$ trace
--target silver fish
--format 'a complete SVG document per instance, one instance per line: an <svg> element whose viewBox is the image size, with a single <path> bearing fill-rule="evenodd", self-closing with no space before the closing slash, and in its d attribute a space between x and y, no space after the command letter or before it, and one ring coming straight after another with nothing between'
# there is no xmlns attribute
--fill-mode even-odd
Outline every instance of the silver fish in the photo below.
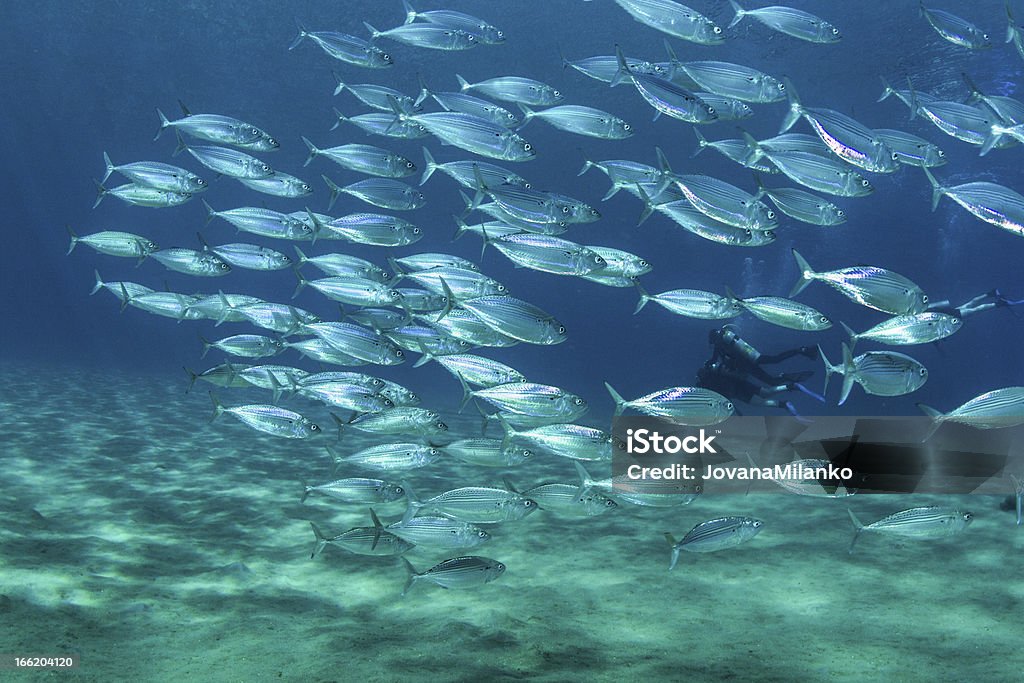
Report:
<svg viewBox="0 0 1024 683"><path fill-rule="evenodd" d="M517 265L539 271L561 275L585 275L603 270L607 264L604 258L588 248L573 242L552 236L527 233L522 233L491 239L485 233L485 246L490 244Z"/></svg>
<svg viewBox="0 0 1024 683"><path fill-rule="evenodd" d="M672 387L659 390L633 400L626 400L606 381L605 386L615 403L615 416L621 415L624 410L631 409L648 415L671 418L676 423L694 426L708 426L721 423L734 413L734 405L727 398L711 390L698 387Z"/></svg>
<svg viewBox="0 0 1024 683"><path fill-rule="evenodd" d="M602 82L611 84L619 70L618 58L613 55L592 57L576 60L568 60L562 55L563 68L570 67L589 77ZM657 76L668 79L671 75L671 70L664 65L654 64L645 60L630 57L626 57L626 62L631 70L636 73Z"/></svg>
<svg viewBox="0 0 1024 683"><path fill-rule="evenodd" d="M988 35L978 27L964 19L951 13L941 10L927 8L922 0L919 4L921 13L936 32L945 40L955 45L972 49L990 49L992 45Z"/></svg>
<svg viewBox="0 0 1024 683"><path fill-rule="evenodd" d="M248 154L230 148L215 146L188 146L183 142L179 142L179 148L188 152L202 164L214 172L236 178L255 179L270 177L274 172L270 165Z"/></svg>
<svg viewBox="0 0 1024 683"><path fill-rule="evenodd" d="M475 35L485 44L499 44L505 41L504 33L496 27L483 20L468 14L450 10L435 10L420 12L415 11L408 0L402 0L406 15L405 23L408 24L420 19L430 23L464 31Z"/></svg>
<svg viewBox="0 0 1024 683"><path fill-rule="evenodd" d="M892 149L901 164L924 167L934 167L943 165L947 162L944 151L936 145L924 139L912 134L897 130L889 129L873 129L874 134Z"/></svg>
<svg viewBox="0 0 1024 683"><path fill-rule="evenodd" d="M513 382L506 384L484 388L473 391L464 383L465 395L463 405L472 398L483 399L503 412L544 418L558 418L566 422L570 422L584 414L588 408L588 404L583 398L554 386L525 382Z"/></svg>
<svg viewBox="0 0 1024 683"><path fill-rule="evenodd" d="M310 438L321 433L321 428L310 420L299 413L271 405L261 404L242 405L228 408L221 404L211 392L211 398L214 404L214 419L226 412L254 430L280 437L294 439L305 439Z"/></svg>
<svg viewBox="0 0 1024 683"><path fill-rule="evenodd" d="M624 120L610 113L594 108L576 105L562 105L539 111L533 111L524 105L520 105L524 115L523 125L535 118L540 119L561 130L581 135L603 139L625 139L633 135L632 126Z"/></svg>
<svg viewBox="0 0 1024 683"><path fill-rule="evenodd" d="M311 559L319 555L328 544L336 545L354 554L374 556L391 556L400 555L416 546L383 529L380 525L373 527L357 527L332 537L327 536L315 524L310 522L315 535L316 543L311 554Z"/></svg>
<svg viewBox="0 0 1024 683"><path fill-rule="evenodd" d="M552 316L539 308L525 301L507 295L493 295L463 301L459 304L488 327L504 335L523 342L547 345L556 344L566 341L566 328Z"/></svg>
<svg viewBox="0 0 1024 683"><path fill-rule="evenodd" d="M377 434L415 434L427 439L442 436L448 431L448 426L441 420L436 412L422 408L414 407L396 407L382 412L358 416L343 425L339 424L339 430L352 429Z"/></svg>
<svg viewBox="0 0 1024 683"><path fill-rule="evenodd" d="M321 176L330 189L331 195L328 209L332 208L339 195L343 193L348 194L370 204L380 207L393 210L413 210L421 207L427 202L423 193L397 180L389 178L372 178L356 182L341 188L326 176Z"/></svg>
<svg viewBox="0 0 1024 683"><path fill-rule="evenodd" d="M309 262L326 274L332 276L346 276L363 278L383 283L391 280L391 275L378 266L364 259L346 254L331 253L313 257L308 257L297 247L295 248L300 266Z"/></svg>
<svg viewBox="0 0 1024 683"><path fill-rule="evenodd" d="M715 45L724 43L723 29L707 17L686 6L672 0L615 0L617 4L629 13L638 22L672 36L702 45Z"/></svg>
<svg viewBox="0 0 1024 683"><path fill-rule="evenodd" d="M424 147L425 169L419 185L423 185L435 171L439 170L448 175L465 187L473 189L477 187L477 172L487 186L510 185L529 189L532 185L521 176L496 165L481 161L457 161L440 164L435 161L429 150Z"/></svg>
<svg viewBox="0 0 1024 683"><path fill-rule="evenodd" d="M292 259L285 254L276 250L258 245L243 243L231 243L205 248L210 252L214 254L231 266L249 270L268 271L282 270L292 265Z"/></svg>
<svg viewBox="0 0 1024 683"><path fill-rule="evenodd" d="M238 181L250 189L266 194L280 197L293 198L306 196L313 192L312 185L292 175L278 171L265 178L237 178Z"/></svg>
<svg viewBox="0 0 1024 683"><path fill-rule="evenodd" d="M716 61L695 61L693 62L679 62L678 67L701 88L717 95L746 102L759 103L772 103L786 98L786 83L757 69L733 63Z"/></svg>
<svg viewBox="0 0 1024 683"><path fill-rule="evenodd" d="M920 313L899 315L876 325L865 332L856 333L843 323L844 328L850 337L852 349L858 340L865 339L889 345L912 345L930 343L946 338L960 329L962 325L962 319L942 312L926 311Z"/></svg>
<svg viewBox="0 0 1024 683"><path fill-rule="evenodd" d="M132 183L160 190L181 193L196 193L204 191L208 188L208 183L200 177L182 168L158 162L137 162L115 166L108 154L103 152L106 171L101 183L106 182L110 175L116 172L129 179Z"/></svg>
<svg viewBox="0 0 1024 683"><path fill-rule="evenodd" d="M343 456L337 454L336 450L329 446L328 449L338 462L381 471L396 471L420 468L427 466L441 458L443 454L441 450L431 446L414 443L389 443L369 447L352 454ZM409 496L409 488L405 487L406 495ZM382 413L371 413L372 417Z"/></svg>
<svg viewBox="0 0 1024 683"><path fill-rule="evenodd" d="M645 101L657 111L658 115L663 114L690 123L708 123L717 119L717 114L713 108L690 91L668 80L655 76L632 72L620 50L616 45L616 52L619 64L619 70L612 82L613 86L624 81L631 81Z"/></svg>
<svg viewBox="0 0 1024 683"><path fill-rule="evenodd" d="M508 467L515 466L532 459L534 455L532 451L523 447L510 445L506 447L500 439L482 438L469 438L449 443L444 447L447 454L461 461L476 465L488 467Z"/></svg>
<svg viewBox="0 0 1024 683"><path fill-rule="evenodd" d="M424 547L450 549L463 549L477 547L492 538L488 532L473 524L444 517L424 516L390 524L385 527L389 532L411 543Z"/></svg>
<svg viewBox="0 0 1024 683"><path fill-rule="evenodd" d="M364 25L371 34L373 41L382 38L388 38L415 47L446 51L458 51L472 49L480 44L478 37L472 33L443 26L422 23L416 24L404 24L391 29L381 31L364 21Z"/></svg>
<svg viewBox="0 0 1024 683"><path fill-rule="evenodd" d="M505 489L482 487L463 487L450 490L424 501L417 501L407 487L409 508L403 521L411 520L416 512L423 510L439 513L465 522L478 523L494 523L519 520L538 510L536 502L516 492Z"/></svg>
<svg viewBox="0 0 1024 683"><path fill-rule="evenodd" d="M565 423L560 423L521 430L515 429L499 412L499 420L505 432L504 443L509 445L515 440L525 442L560 457L582 461L611 461L615 451L625 452L625 444L608 432L587 426Z"/></svg>
<svg viewBox="0 0 1024 683"><path fill-rule="evenodd" d="M333 58L346 63L366 68L387 68L393 66L393 60L389 54L365 40L351 35L335 32L308 32L300 24L298 35L287 49L293 50L306 38L310 39Z"/></svg>
<svg viewBox="0 0 1024 683"><path fill-rule="evenodd" d="M391 88L375 84L355 84L345 83L335 71L334 73L337 84L333 94L336 96L346 90L353 94L357 99L368 106L378 110L388 112L392 111L390 99L394 99L402 111L415 113L421 111L421 107L416 103L415 99Z"/></svg>
<svg viewBox="0 0 1024 683"><path fill-rule="evenodd" d="M550 106L558 103L564 98L559 91L546 83L527 78L512 76L497 77L473 84L456 74L462 92L476 90L484 94L499 100L525 104L529 106Z"/></svg>
<svg viewBox="0 0 1024 683"><path fill-rule="evenodd" d="M169 120L158 107L157 112L161 123L154 140L158 139L166 128L171 128L176 132L183 133L191 137L220 144L226 144L256 151L273 151L279 147L278 141L256 126L230 117L213 114L193 114L179 101L185 117L174 121Z"/></svg>
<svg viewBox="0 0 1024 683"><path fill-rule="evenodd" d="M825 390L831 375L837 373L844 377L839 405L844 404L854 383L860 384L867 394L883 396L898 396L911 393L924 385L928 377L928 371L921 363L907 355L894 352L873 351L853 357L849 347L844 342L842 346L843 360L842 364L837 366L831 364L819 345L819 352L825 366Z"/></svg>
<svg viewBox="0 0 1024 683"><path fill-rule="evenodd" d="M907 509L890 515L865 526L850 509L848 512L855 529L855 533L849 548L849 554L853 552L854 547L863 532L868 531L918 540L924 540L949 537L960 533L966 529L973 519L973 513L952 508L932 506Z"/></svg>
<svg viewBox="0 0 1024 683"><path fill-rule="evenodd" d="M171 270L195 276L213 277L227 275L231 270L231 266L217 255L213 253L184 248L166 248L152 252L149 256Z"/></svg>
<svg viewBox="0 0 1024 683"><path fill-rule="evenodd" d="M729 25L730 28L736 25L746 16L750 16L770 28L799 39L815 43L835 43L841 40L841 33L834 25L810 13L784 6L770 6L746 11L734 0L729 0L735 15Z"/></svg>
<svg viewBox="0 0 1024 683"><path fill-rule="evenodd" d="M258 358L274 356L280 354L285 348L280 340L260 335L240 334L211 342L199 337L205 347L202 356L204 358L211 348L215 348L225 353L239 357Z"/></svg>
<svg viewBox="0 0 1024 683"><path fill-rule="evenodd" d="M508 365L483 357L466 353L441 356L428 356L427 360L434 360L456 377L471 385L489 387L516 382L525 382L526 378L523 374Z"/></svg>
<svg viewBox="0 0 1024 683"><path fill-rule="evenodd" d="M579 517L591 517L601 515L618 508L617 502L593 488L581 490L578 485L557 483L550 483L534 487L522 493L536 501L541 508L548 511Z"/></svg>
<svg viewBox="0 0 1024 683"><path fill-rule="evenodd" d="M637 282L637 288L640 294L640 299L635 310L634 315L640 312L649 301L653 301L671 312L681 316L712 320L727 319L735 317L741 314L743 310L735 299L706 291L689 289L680 289L672 290L653 295L648 294Z"/></svg>
<svg viewBox="0 0 1024 683"><path fill-rule="evenodd" d="M155 189L151 187L132 183L123 184L113 188L107 188L98 182L94 181L97 188L97 197L92 208L97 207L105 196L110 195L128 204L156 208L161 208L180 205L192 199L192 194Z"/></svg>
<svg viewBox="0 0 1024 683"><path fill-rule="evenodd" d="M296 240L312 240L314 233L314 228L300 220L283 213L262 208L254 207L245 207L223 211L216 211L204 200L202 200L207 212L206 224L215 218L220 218L232 224L237 230L272 238Z"/></svg>
<svg viewBox="0 0 1024 683"><path fill-rule="evenodd" d="M324 234L331 234L354 243L382 246L403 246L419 241L423 236L422 230L408 221L388 215L363 213L357 213L335 219L324 224L315 214L310 214L310 218L317 226L317 232L323 231Z"/></svg>
<svg viewBox="0 0 1024 683"><path fill-rule="evenodd" d="M476 556L469 556L449 559L442 562L421 573L416 571L414 567L406 560L402 558L409 575L402 592L404 597L416 582L423 580L434 583L444 588L463 588L488 583L500 577L504 572L506 567L503 563L487 558Z"/></svg>
<svg viewBox="0 0 1024 683"><path fill-rule="evenodd" d="M947 196L979 219L1020 236L1024 236L1024 196L1004 186L988 182L974 182L953 186L942 186L925 166L924 170L932 186L932 210L935 210L942 196Z"/></svg>
<svg viewBox="0 0 1024 683"><path fill-rule="evenodd" d="M918 406L932 421L932 427L928 433L929 437L943 422L956 422L982 429L1004 428L1024 424L1024 387L1008 387L990 391L973 398L964 404L948 412L944 413L919 402Z"/></svg>
<svg viewBox="0 0 1024 683"><path fill-rule="evenodd" d="M432 97L445 111L454 111L479 117L510 129L518 128L522 122L516 115L506 108L487 100L470 95L464 92L436 92L429 89L421 77L420 82L421 90L416 100L417 104L423 101L428 97Z"/></svg>
<svg viewBox="0 0 1024 683"><path fill-rule="evenodd" d="M315 493L346 502L357 503L385 503L398 501L405 496L405 490L401 485L395 484L379 479L355 478L346 478L312 486L304 485L304 491L300 502L304 502L309 495Z"/></svg>
<svg viewBox="0 0 1024 683"><path fill-rule="evenodd" d="M130 233L118 231L103 231L84 236L78 236L68 225L67 230L70 237L70 244L66 253L70 254L78 243L82 243L103 254L122 257L142 258L158 250L159 246L154 242L146 238Z"/></svg>
<svg viewBox="0 0 1024 683"><path fill-rule="evenodd" d="M834 204L818 196L796 188L765 188L758 176L759 195L767 196L782 213L793 218L813 225L830 226L840 225L846 221L846 212Z"/></svg>
<svg viewBox="0 0 1024 683"><path fill-rule="evenodd" d="M324 156L339 165L350 170L377 176L391 178L405 177L415 173L417 169L415 164L404 156L371 145L349 144L321 150L306 138L301 137L311 152L304 165L308 165L316 156Z"/></svg>
<svg viewBox="0 0 1024 683"><path fill-rule="evenodd" d="M337 350L363 360L380 365L396 365L405 362L405 353L388 339L377 333L352 323L334 322L320 322L300 326L303 333L315 335Z"/></svg>
<svg viewBox="0 0 1024 683"><path fill-rule="evenodd" d="M330 130L336 129L341 123L350 123L370 134L400 139L419 139L429 136L430 132L416 121L402 120L393 113L374 112L350 117L343 116L336 108L334 112L337 120Z"/></svg>
<svg viewBox="0 0 1024 683"><path fill-rule="evenodd" d="M678 542L670 533L664 534L671 548L670 572L676 565L681 551L698 552L712 552L737 546L750 540L760 532L764 523L756 518L734 516L714 519L699 523Z"/></svg>
<svg viewBox="0 0 1024 683"><path fill-rule="evenodd" d="M769 296L738 298L727 287L727 294L735 300L739 306L759 319L772 324L791 329L806 331L818 331L829 329L832 325L831 319L810 306L781 297Z"/></svg>
<svg viewBox="0 0 1024 683"><path fill-rule="evenodd" d="M459 112L440 112L420 114L402 114L396 111L396 115L401 120L417 123L443 142L476 154L502 160L519 162L532 160L536 155L533 145L515 132L501 125L480 117Z"/></svg>
<svg viewBox="0 0 1024 683"><path fill-rule="evenodd" d="M894 315L910 314L923 312L927 307L929 299L919 286L907 278L890 270L873 266L856 266L828 271L816 272L794 248L792 252L801 276L788 295L792 297L803 291L810 282L819 281L828 284L854 302L876 310Z"/></svg>

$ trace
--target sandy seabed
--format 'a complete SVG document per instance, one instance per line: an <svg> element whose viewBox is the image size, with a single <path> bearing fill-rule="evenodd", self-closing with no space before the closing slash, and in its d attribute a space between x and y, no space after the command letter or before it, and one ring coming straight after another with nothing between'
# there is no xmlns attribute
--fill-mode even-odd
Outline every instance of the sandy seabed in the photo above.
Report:
<svg viewBox="0 0 1024 683"><path fill-rule="evenodd" d="M206 384L185 395L186 377L137 376L52 367L6 365L0 387L0 454L3 488L0 498L0 654L77 654L81 665L72 671L1 672L2 679L45 677L86 681L251 680L337 681L662 680L869 681L1016 681L1022 678L1024 536L995 496L861 496L839 501L775 494L703 496L687 507L660 509L623 506L602 517L575 520L544 511L492 528L492 540L468 553L499 559L509 568L498 581L468 590L444 590L423 581L401 598L406 573L398 558L356 556L332 545L313 560L311 520L331 534L370 524L368 510L315 495L300 505L301 483L331 480L335 466L323 445L336 443L332 422L322 410L294 399L286 405L326 417L325 435L309 441L288 441L253 432L227 415L212 424ZM972 510L977 519L960 537L921 544L865 534L851 556L848 506L867 522L906 507L942 503ZM549 457L504 471L440 462L408 476L421 499L461 485L499 485L505 475L521 488L549 481L576 482L572 462ZM680 537L700 521L724 515L751 515L765 521L759 537L739 548L708 554L685 553L670 574L664 531ZM420 571L458 553L415 548L406 556ZM221 389L218 396L228 405L268 401L268 392ZM453 438L479 434L479 422L467 414L447 417ZM375 441L352 432L340 447L354 451ZM401 516L402 503L377 506L386 523ZM336 476L374 476L347 468Z"/></svg>

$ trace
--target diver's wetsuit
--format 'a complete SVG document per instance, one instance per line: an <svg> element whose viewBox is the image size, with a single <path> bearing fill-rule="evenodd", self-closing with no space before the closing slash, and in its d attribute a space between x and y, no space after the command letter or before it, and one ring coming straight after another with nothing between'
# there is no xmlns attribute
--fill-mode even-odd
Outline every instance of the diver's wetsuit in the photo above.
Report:
<svg viewBox="0 0 1024 683"><path fill-rule="evenodd" d="M999 307L1008 307L1022 304L1024 300L1010 300L1004 297L997 288L977 296L958 306L953 306L949 300L934 302L928 306L927 311L932 312L940 312L959 317L962 321L966 316Z"/></svg>
<svg viewBox="0 0 1024 683"><path fill-rule="evenodd" d="M709 341L714 347L709 364L721 363L725 368L756 377L767 384L783 384L794 378L783 375L775 376L762 369L762 364L776 364L798 355L814 359L817 351L811 347L802 347L788 350L773 355L763 354L741 338L728 325L709 333Z"/></svg>

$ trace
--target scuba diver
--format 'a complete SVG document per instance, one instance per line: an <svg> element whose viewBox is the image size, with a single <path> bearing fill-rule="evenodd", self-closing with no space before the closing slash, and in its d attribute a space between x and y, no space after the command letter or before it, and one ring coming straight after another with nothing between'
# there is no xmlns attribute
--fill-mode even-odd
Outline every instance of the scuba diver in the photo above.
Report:
<svg viewBox="0 0 1024 683"><path fill-rule="evenodd" d="M1006 299L998 289L994 289L979 295L958 306L953 306L949 300L940 301L929 304L927 311L941 312L956 316L963 320L966 316L999 307L1007 308L1024 303L1024 299L1014 300Z"/></svg>
<svg viewBox="0 0 1024 683"><path fill-rule="evenodd" d="M759 406L782 407L795 417L800 417L792 403L788 400L775 398L780 394L797 390L824 403L824 398L799 383L811 376L813 371L773 375L764 369L763 365L776 364L796 356L803 356L809 359L817 359L816 347L806 346L771 355L763 354L739 336L733 325L726 325L709 333L709 343L714 347L712 356L697 373L697 385L712 390L733 400ZM759 380L762 384L755 383L753 379Z"/></svg>

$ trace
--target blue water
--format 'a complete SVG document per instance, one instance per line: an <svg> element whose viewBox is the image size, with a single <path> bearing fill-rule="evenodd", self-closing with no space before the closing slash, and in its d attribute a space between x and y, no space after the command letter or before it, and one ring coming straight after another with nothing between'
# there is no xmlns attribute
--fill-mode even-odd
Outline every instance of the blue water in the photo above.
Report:
<svg viewBox="0 0 1024 683"><path fill-rule="evenodd" d="M207 404L203 392L182 395L187 379L179 367L203 368L221 361L214 353L202 362L199 337L251 331L239 325L214 328L211 321L177 323L120 305L107 291L89 298L95 268L107 280L129 280L181 292L234 292L289 302L296 282L292 272L259 273L237 269L224 278L200 280L165 270L159 263L103 256L81 245L68 257L65 224L81 235L112 228L142 234L165 246L198 247L197 230L211 243L253 241L290 252L290 245L235 233L223 220L205 226L201 202L160 210L128 206L110 196L92 210L105 150L117 164L149 159L182 165L212 181L212 174L186 154L172 159L173 135L156 140L157 106L175 119L179 98L194 112L222 113L252 122L281 140L281 149L264 159L314 185L314 195L294 201L257 194L224 177L202 196L219 210L248 205L327 212L328 195L321 172L344 185L361 178L321 158L304 168L303 134L321 147L361 141L395 150L421 164L424 143L441 163L470 156L430 139L412 141L372 138L350 125L331 132L333 106L351 116L367 109L347 92L332 98L334 69L351 83L375 82L413 95L420 75L435 90L457 90L456 72L471 82L512 74L537 78L560 88L569 103L597 106L627 119L638 134L624 141L604 141L570 135L537 120L522 131L539 152L532 163L504 164L539 187L571 195L601 209L601 221L573 227L564 237L582 243L621 248L645 257L655 269L641 281L650 293L683 287L785 297L798 276L789 250L795 246L819 270L864 263L890 268L917 282L932 299L959 303L997 286L1011 298L1024 298L1021 238L979 221L946 199L930 212L931 189L920 169L870 177L877 191L863 199L834 198L849 216L845 225L824 229L782 218L776 243L752 250L702 241L658 215L636 228L642 205L624 191L602 203L609 182L598 170L575 176L584 159L627 159L655 164L654 146L663 148L678 173L707 173L754 191L751 173L709 150L691 159L697 145L690 124L653 114L631 86L610 88L560 64L559 49L570 59L612 53L616 43L628 54L663 61L662 34L636 22L610 0L488 3L452 0L443 6L482 16L504 29L508 43L447 54L382 42L397 62L392 70L363 70L334 61L309 41L288 52L297 24L366 36L361 19L384 29L403 20L399 1L113 2L96 4L56 2L8 4L0 22L0 60L5 104L0 111L4 210L0 353L8 367L37 367L53 389L34 394L37 401L61 395L61 377L89 371L81 400L68 407L89 421L88 385L109 372L158 376L171 390L159 410L192 414L203 431ZM996 41L992 50L972 52L946 43L918 16L916 3L815 3L794 1L790 4L821 14L843 30L837 45L814 45L776 34L750 19L727 31L727 43L711 48L670 39L681 60L717 59L755 66L774 76L789 75L806 105L837 109L872 127L905 129L940 145L950 162L934 173L948 185L984 179L1024 191L1023 149L996 150L985 156L908 113L894 98L878 103L881 75L898 84L911 75L916 88L950 100L967 97L959 74L966 71L987 93L1018 96L1024 60L1006 43L1002 1L945 4L983 26ZM480 265L514 294L551 312L568 328L568 342L550 347L523 345L486 353L538 380L586 397L593 409L585 422L604 427L613 407L602 385L609 380L627 399L667 386L689 384L710 352L706 339L713 322L677 317L652 304L633 317L637 294L576 279L515 268L492 249ZM948 410L992 388L1024 384L1024 357L1018 347L1024 321L1004 309L969 317L963 329L943 343L908 350L930 369L928 384L909 396L884 399L855 390L845 406L793 399L805 414L915 415L917 401ZM462 210L455 182L438 173L424 186L427 207L403 214L427 235L415 245L393 250L331 242L312 246L307 254L343 251L383 264L386 256L439 250L478 260L480 239L469 235L452 244L453 216ZM838 325L821 334L784 330L743 315L737 322L744 337L766 353L819 342L835 361L845 336ZM372 371L410 386L434 409L453 412L462 398L457 382L435 364L414 370L410 364ZM883 318L814 283L798 299L861 331ZM756 116L740 124L759 139L776 134L786 103L754 105ZM660 577L662 519L648 513L642 533ZM308 287L294 302L331 320L337 309ZM726 26L732 14L726 2L693 0L694 7ZM700 129L710 140L737 136L735 125L726 121ZM330 214L377 210L344 197ZM1013 522L989 499L983 504L1010 535ZM820 363L795 361L788 369L814 368L811 386L820 387ZM844 511L828 520L839 539L848 531ZM950 588L939 583L922 600L946 600ZM252 448L264 441L225 421ZM277 360L316 370L290 352ZM401 582L401 569L391 568L388 589ZM619 661L600 664L627 677ZM132 382L125 381L123 401L131 403ZM844 560L841 540L832 560ZM161 442L174 448L174 432ZM793 131L812 132L800 121Z"/></svg>

